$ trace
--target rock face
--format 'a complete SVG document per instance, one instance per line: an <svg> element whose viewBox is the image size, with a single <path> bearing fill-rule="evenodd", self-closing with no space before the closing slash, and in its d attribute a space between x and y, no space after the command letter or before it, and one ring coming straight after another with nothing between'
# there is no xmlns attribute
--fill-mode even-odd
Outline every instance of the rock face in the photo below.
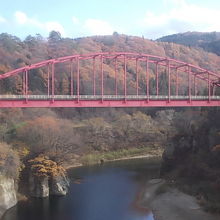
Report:
<svg viewBox="0 0 220 220"><path fill-rule="evenodd" d="M172 140L172 142L168 143L165 147L165 149L163 155L163 161L161 169L161 174L168 172L176 166L176 163L179 163L188 153L189 152L193 150L196 144L195 142L196 142L194 138L191 136L184 136L182 137L178 137Z"/></svg>
<svg viewBox="0 0 220 220"><path fill-rule="evenodd" d="M42 198L47 197L50 195L62 196L67 194L69 185L69 181L68 181L66 176L65 175L61 175L53 177L46 177L48 176L41 177L35 176L31 174L29 176L29 187L30 195L34 197Z"/></svg>
<svg viewBox="0 0 220 220"><path fill-rule="evenodd" d="M55 195L59 196L66 195L68 191L69 182L67 179L67 174L65 169L63 166L52 160L47 156L41 154L36 157L35 158L28 161L29 167L29 189L31 196L36 197L41 197L39 198L47 197L50 195Z"/></svg>
<svg viewBox="0 0 220 220"><path fill-rule="evenodd" d="M30 172L29 179L29 187L30 195L34 197L42 198L50 196L49 195L49 190L48 177L39 177L35 176L31 173Z"/></svg>
<svg viewBox="0 0 220 220"><path fill-rule="evenodd" d="M194 141L193 137L180 137L182 138L177 138L168 144L166 145L163 156L165 160L166 159L171 160L177 158L179 153L181 156L189 151L193 146Z"/></svg>
<svg viewBox="0 0 220 220"><path fill-rule="evenodd" d="M50 195L53 195L62 196L67 194L69 185L69 181L67 179L65 175L53 177L51 178L49 183L50 183L49 185Z"/></svg>
<svg viewBox="0 0 220 220"><path fill-rule="evenodd" d="M8 178L0 174L0 219L6 210L16 205L17 201L15 186L14 179L10 178Z"/></svg>

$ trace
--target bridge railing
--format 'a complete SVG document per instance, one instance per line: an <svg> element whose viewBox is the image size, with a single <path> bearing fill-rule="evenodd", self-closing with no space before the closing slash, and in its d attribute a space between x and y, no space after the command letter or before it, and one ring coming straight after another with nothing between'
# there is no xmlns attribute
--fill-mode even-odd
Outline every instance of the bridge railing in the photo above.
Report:
<svg viewBox="0 0 220 220"><path fill-rule="evenodd" d="M0 95L0 100L170 100L168 101L177 100L220 100L220 96L178 96L158 95L149 95L151 96L143 95L125 95L127 96L121 95L71 95L22 95L12 95L8 94L6 95Z"/></svg>

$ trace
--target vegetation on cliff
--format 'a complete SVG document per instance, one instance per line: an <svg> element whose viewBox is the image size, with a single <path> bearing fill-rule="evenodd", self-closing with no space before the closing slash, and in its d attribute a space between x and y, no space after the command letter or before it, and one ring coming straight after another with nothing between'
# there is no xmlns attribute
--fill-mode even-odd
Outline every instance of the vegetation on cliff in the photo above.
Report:
<svg viewBox="0 0 220 220"><path fill-rule="evenodd" d="M0 144L0 174L3 175L16 179L18 178L20 166L20 163L18 155L16 151L12 150L12 147L6 143L2 142Z"/></svg>
<svg viewBox="0 0 220 220"><path fill-rule="evenodd" d="M186 192L195 195L200 203L200 204L204 206L206 210L214 212L220 212L220 190L220 149L219 145L220 141L219 128L220 130L219 115L220 117L218 108L213 108L206 111L200 112L192 112L189 114L183 113L177 125L177 133L171 140L172 143L167 148L164 155L163 174L172 181L176 181L179 187Z"/></svg>
<svg viewBox="0 0 220 220"><path fill-rule="evenodd" d="M65 174L65 169L60 165L59 165L55 162L51 160L46 156L42 155L40 155L36 157L35 158L28 161L29 166L31 170L32 174L38 177L49 177L64 176Z"/></svg>

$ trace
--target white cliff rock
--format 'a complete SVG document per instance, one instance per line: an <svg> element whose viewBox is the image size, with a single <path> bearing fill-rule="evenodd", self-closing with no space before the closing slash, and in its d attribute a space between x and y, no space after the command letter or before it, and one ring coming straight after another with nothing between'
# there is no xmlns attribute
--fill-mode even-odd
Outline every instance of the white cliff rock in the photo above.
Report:
<svg viewBox="0 0 220 220"><path fill-rule="evenodd" d="M0 174L0 218L3 215L6 210L12 207L17 204L17 198L16 194L15 185L14 179L6 177Z"/></svg>

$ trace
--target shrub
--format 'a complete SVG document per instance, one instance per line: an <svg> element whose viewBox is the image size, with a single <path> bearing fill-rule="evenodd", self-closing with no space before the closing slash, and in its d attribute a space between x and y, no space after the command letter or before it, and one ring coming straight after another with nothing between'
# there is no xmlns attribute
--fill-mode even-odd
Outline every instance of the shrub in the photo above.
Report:
<svg viewBox="0 0 220 220"><path fill-rule="evenodd" d="M1 142L0 145L0 173L9 177L15 178L15 179L17 178L19 174L20 164L19 156L18 156L17 152L12 150L11 146L3 142Z"/></svg>
<svg viewBox="0 0 220 220"><path fill-rule="evenodd" d="M53 177L55 176L64 175L65 173L65 169L60 165L59 165L55 162L51 160L46 156L42 155L40 155L28 161L28 162L34 175L37 176Z"/></svg>

